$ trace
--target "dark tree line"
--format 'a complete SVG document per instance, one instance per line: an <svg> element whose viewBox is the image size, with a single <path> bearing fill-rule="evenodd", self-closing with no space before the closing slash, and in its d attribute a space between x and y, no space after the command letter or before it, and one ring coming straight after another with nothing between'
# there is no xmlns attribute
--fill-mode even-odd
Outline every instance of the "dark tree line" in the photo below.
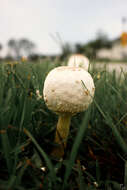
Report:
<svg viewBox="0 0 127 190"><path fill-rule="evenodd" d="M66 57L64 56L68 56L72 53L77 53L84 54L90 58L91 58L95 59L96 57L97 51L103 48L111 48L112 46L112 41L110 40L109 39L105 33L101 32L99 32L96 37L95 39L91 40L87 43L76 43L73 48L67 43L64 44L61 49L62 51L61 58Z"/></svg>
<svg viewBox="0 0 127 190"><path fill-rule="evenodd" d="M76 52L81 53L85 53L88 57L95 58L96 58L97 51L103 48L110 48L112 47L112 43L108 38L106 34L100 32L100 33L97 34L97 37L93 40L92 40L85 44L77 44L75 45L76 51Z"/></svg>
<svg viewBox="0 0 127 190"><path fill-rule="evenodd" d="M8 51L6 57L6 58L15 59L15 58L18 59L22 57L22 56L26 56L28 57L34 54L35 53L35 49L36 45L30 40L26 38L22 38L20 39L10 39L7 43ZM0 51L2 51L3 47L2 43L0 43Z"/></svg>
<svg viewBox="0 0 127 190"><path fill-rule="evenodd" d="M11 39L8 41L9 55L14 57L19 58L24 55L27 56L29 56L34 53L35 45L33 42L25 38L23 38L18 40L14 39Z"/></svg>
<svg viewBox="0 0 127 190"><path fill-rule="evenodd" d="M112 45L112 41L108 39L107 35L105 33L101 32L99 32L96 37L96 38L86 43L77 43L73 45L73 46L68 43L63 43L58 33L56 37L53 36L57 42L61 49L61 53L60 58L61 60L66 59L69 55L73 53L77 53L84 54L90 58L91 58L95 59L96 57L97 51L103 48L111 48ZM42 55L36 54L35 51L36 45L30 40L26 38L21 38L23 39L10 39L7 44L8 48L8 52L6 57L19 59L20 57L25 56L30 57L36 59ZM0 52L3 48L3 47L1 43L0 44ZM43 52L41 53L43 54Z"/></svg>

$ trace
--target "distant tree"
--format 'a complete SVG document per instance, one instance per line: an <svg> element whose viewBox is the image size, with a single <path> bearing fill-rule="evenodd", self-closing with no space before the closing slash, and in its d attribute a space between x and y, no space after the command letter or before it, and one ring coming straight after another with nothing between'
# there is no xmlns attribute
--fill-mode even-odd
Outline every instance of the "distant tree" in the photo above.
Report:
<svg viewBox="0 0 127 190"><path fill-rule="evenodd" d="M3 46L0 42L0 52L3 48Z"/></svg>
<svg viewBox="0 0 127 190"><path fill-rule="evenodd" d="M8 45L10 52L11 56L17 58L19 58L24 55L27 56L29 56L32 52L33 54L33 49L35 48L35 44L29 40L25 38L17 40L15 39L11 39L8 41Z"/></svg>
<svg viewBox="0 0 127 190"><path fill-rule="evenodd" d="M19 58L20 56L20 49L18 41L14 39L10 39L8 42L8 46L10 51L10 56L11 54L13 58L14 55L14 57Z"/></svg>
<svg viewBox="0 0 127 190"><path fill-rule="evenodd" d="M0 44L0 52L3 48L3 47L1 43ZM0 57L0 60L2 60L2 57Z"/></svg>
<svg viewBox="0 0 127 190"><path fill-rule="evenodd" d="M3 47L1 43L0 44L0 52L3 48Z"/></svg>
<svg viewBox="0 0 127 190"><path fill-rule="evenodd" d="M30 61L38 61L39 59L40 57L41 59L41 55L35 53L33 54L34 53L30 54L28 58L29 58Z"/></svg>
<svg viewBox="0 0 127 190"><path fill-rule="evenodd" d="M35 47L35 44L31 41L25 38L19 40L19 45L22 52L23 53L24 53L28 56L30 56L32 54Z"/></svg>
<svg viewBox="0 0 127 190"><path fill-rule="evenodd" d="M75 50L77 53L81 53L84 54L90 58L96 58L97 51L103 48L111 48L112 44L111 41L110 41L105 33L101 31L100 30L97 34L95 39L88 42L89 43L83 44L79 44L79 43L75 45Z"/></svg>
<svg viewBox="0 0 127 190"><path fill-rule="evenodd" d="M61 46L61 50L62 52L60 57L62 60L68 57L73 51L72 46L68 43L66 43Z"/></svg>
<svg viewBox="0 0 127 190"><path fill-rule="evenodd" d="M62 60L66 59L68 56L69 55L73 52L72 44L71 46L68 42L64 42L59 33L57 31L55 35L54 34L50 34L51 37L55 43L59 46L61 50L61 54L59 58Z"/></svg>
<svg viewBox="0 0 127 190"><path fill-rule="evenodd" d="M109 40L107 35L104 33L100 31L97 33L97 35L96 39L88 43L90 46L96 50L103 48L111 48L111 44L110 40Z"/></svg>
<svg viewBox="0 0 127 190"><path fill-rule="evenodd" d="M79 43L78 42L75 46L75 52L80 54L84 54L84 45L83 45Z"/></svg>

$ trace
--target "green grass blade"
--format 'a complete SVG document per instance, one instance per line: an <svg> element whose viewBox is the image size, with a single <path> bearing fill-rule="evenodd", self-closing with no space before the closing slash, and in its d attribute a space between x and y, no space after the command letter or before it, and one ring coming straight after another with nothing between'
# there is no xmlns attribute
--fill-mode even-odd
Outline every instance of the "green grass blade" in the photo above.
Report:
<svg viewBox="0 0 127 190"><path fill-rule="evenodd" d="M117 129L118 128L114 125L110 116L105 114L100 107L96 101L94 99L94 102L97 108L100 112L104 118L109 127L111 127L112 130L117 142L125 154L127 153L127 146L121 135Z"/></svg>
<svg viewBox="0 0 127 190"><path fill-rule="evenodd" d="M96 160L96 176L97 182L99 185L100 178L101 176L99 164L98 160Z"/></svg>
<svg viewBox="0 0 127 190"><path fill-rule="evenodd" d="M88 111L87 111L85 116L81 125L78 133L75 140L71 151L70 158L67 164L64 178L63 188L64 190L67 185L67 181L71 173L72 168L74 164L78 150L81 142L84 136L84 134L88 126L89 117L90 115L91 110L89 107Z"/></svg>
<svg viewBox="0 0 127 190"><path fill-rule="evenodd" d="M3 150L5 157L7 165L8 170L11 175L12 164L12 160L10 156L11 150L12 150L10 144L8 136L6 130L5 132L1 134L1 137Z"/></svg>
<svg viewBox="0 0 127 190"><path fill-rule="evenodd" d="M13 174L10 178L9 182L8 180L8 185L7 189L9 189L13 187L14 187L16 180L16 176L14 175Z"/></svg>
<svg viewBox="0 0 127 190"><path fill-rule="evenodd" d="M125 161L125 169L124 182L124 186L126 190L127 188L127 161Z"/></svg>
<svg viewBox="0 0 127 190"><path fill-rule="evenodd" d="M52 181L55 182L56 180L56 175L52 164L50 160L46 154L39 145L35 139L27 129L24 129L25 134L30 138L40 153L44 159L47 165L47 166L49 169L51 176Z"/></svg>
<svg viewBox="0 0 127 190"><path fill-rule="evenodd" d="M81 165L82 164L78 163L78 169L77 167L78 171L78 174L77 183L79 187L79 190L84 190L84 187L86 190L87 186L84 181L84 178L82 170Z"/></svg>

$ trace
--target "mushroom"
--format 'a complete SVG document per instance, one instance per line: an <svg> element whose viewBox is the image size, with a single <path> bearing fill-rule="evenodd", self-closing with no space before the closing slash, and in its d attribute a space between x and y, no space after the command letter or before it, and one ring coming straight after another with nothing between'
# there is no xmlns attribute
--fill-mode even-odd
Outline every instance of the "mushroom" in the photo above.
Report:
<svg viewBox="0 0 127 190"><path fill-rule="evenodd" d="M86 56L79 54L73 54L75 55L71 55L70 57L67 65L71 67L81 67L87 71L88 71L89 65L89 60Z"/></svg>
<svg viewBox="0 0 127 190"><path fill-rule="evenodd" d="M59 116L55 137L55 143L59 145L53 149L52 154L54 156L60 158L64 155L64 151L66 147L67 140L71 118L71 117L79 112L86 110L91 103L93 99L95 88L93 80L91 76L88 72L83 69L79 67L60 66L50 71L45 80L43 92L44 100L48 108L54 112L59 115ZM81 84L84 83L84 86Z"/></svg>

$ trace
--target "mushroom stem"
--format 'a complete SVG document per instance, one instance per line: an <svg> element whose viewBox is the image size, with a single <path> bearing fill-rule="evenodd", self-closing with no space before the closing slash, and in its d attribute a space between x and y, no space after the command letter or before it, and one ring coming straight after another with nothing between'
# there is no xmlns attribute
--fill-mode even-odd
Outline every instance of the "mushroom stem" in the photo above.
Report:
<svg viewBox="0 0 127 190"><path fill-rule="evenodd" d="M59 118L58 120L56 132L55 136L55 140L53 141L58 145L55 147L54 148L52 152L52 156L59 158L63 157L65 148L66 148L68 134L69 134L70 123L71 119L71 115L69 114L62 114L58 116L60 117Z"/></svg>

